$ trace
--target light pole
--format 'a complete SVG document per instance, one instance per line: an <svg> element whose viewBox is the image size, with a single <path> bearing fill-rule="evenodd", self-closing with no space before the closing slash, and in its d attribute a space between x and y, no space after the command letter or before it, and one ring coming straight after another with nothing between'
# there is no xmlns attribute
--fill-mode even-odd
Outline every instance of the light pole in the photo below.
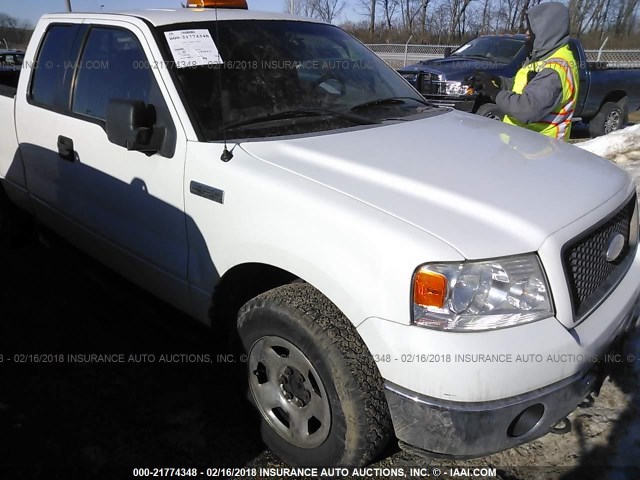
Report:
<svg viewBox="0 0 640 480"><path fill-rule="evenodd" d="M294 14L294 0L290 0L290 12L288 13L293 14Z"/></svg>

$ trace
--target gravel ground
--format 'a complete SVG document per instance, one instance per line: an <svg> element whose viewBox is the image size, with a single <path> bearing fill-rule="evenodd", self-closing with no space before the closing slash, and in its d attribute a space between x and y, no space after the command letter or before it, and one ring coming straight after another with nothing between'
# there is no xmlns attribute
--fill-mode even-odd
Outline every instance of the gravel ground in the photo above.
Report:
<svg viewBox="0 0 640 480"><path fill-rule="evenodd" d="M64 478L131 479L130 467L284 466L266 450L259 439L257 418L246 402L241 386L242 364L225 363L215 355L228 349L214 334L60 242L50 240L48 248L39 243L16 249L0 249L1 283L0 302L0 478ZM636 335L628 349L637 361L622 363L591 407L580 408L570 416L574 428L566 435L550 434L527 445L473 461L447 462L416 457L391 445L374 467L415 466L496 466L501 479L639 478L640 471L609 467L640 465L640 338ZM124 363L71 362L67 354L123 354ZM640 162L630 161L624 165L640 182ZM33 354L55 354L55 358L37 358ZM3 476L3 468L12 475Z"/></svg>

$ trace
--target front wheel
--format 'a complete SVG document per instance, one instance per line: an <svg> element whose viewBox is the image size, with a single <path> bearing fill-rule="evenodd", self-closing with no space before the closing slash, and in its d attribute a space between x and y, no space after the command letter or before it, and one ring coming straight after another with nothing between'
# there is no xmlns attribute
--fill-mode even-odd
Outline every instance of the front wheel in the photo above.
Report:
<svg viewBox="0 0 640 480"><path fill-rule="evenodd" d="M391 437L392 426L383 390L383 382L373 358L351 323L329 300L308 284L291 284L274 289L253 299L241 309L238 320L238 331L244 347L248 354L248 373L251 398L262 417L262 437L267 446L278 456L292 465L311 466L339 465L358 466L371 462Z"/></svg>
<svg viewBox="0 0 640 480"><path fill-rule="evenodd" d="M481 105L476 112L476 114L482 116L496 120L501 121L503 120L504 114L500 109L495 103L486 103Z"/></svg>

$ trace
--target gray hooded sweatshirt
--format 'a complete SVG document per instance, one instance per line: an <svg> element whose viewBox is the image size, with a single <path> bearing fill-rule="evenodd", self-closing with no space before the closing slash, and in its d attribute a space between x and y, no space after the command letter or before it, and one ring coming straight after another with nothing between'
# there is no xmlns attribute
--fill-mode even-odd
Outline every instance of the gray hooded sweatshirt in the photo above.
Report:
<svg viewBox="0 0 640 480"><path fill-rule="evenodd" d="M562 85L558 73L552 69L548 68L540 71L525 87L522 94L516 94L510 91L513 85L513 79L502 78L502 91L496 96L496 104L503 112L524 123L531 123L536 122L548 115L562 100ZM531 32L535 34L531 62L542 60L564 45L569 42L569 12L566 6L557 2L550 2L537 5L528 10L527 15Z"/></svg>

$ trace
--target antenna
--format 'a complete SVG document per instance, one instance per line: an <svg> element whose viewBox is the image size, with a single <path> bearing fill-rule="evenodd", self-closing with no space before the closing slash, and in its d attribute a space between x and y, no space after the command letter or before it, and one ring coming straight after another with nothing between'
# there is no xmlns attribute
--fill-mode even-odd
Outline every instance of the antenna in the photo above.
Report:
<svg viewBox="0 0 640 480"><path fill-rule="evenodd" d="M72 12L71 0L66 0L67 11L70 12Z"/></svg>
<svg viewBox="0 0 640 480"><path fill-rule="evenodd" d="M233 157L233 152L235 145L230 151L227 145L224 100L224 96L222 93L222 70L224 65L223 63L218 65L218 78L220 93L220 108L222 127L222 131L224 146L224 148L220 158L225 163L230 161ZM218 9L218 5L217 4L215 9L216 29L216 49L220 45L219 36ZM220 52L218 49L218 55L220 59Z"/></svg>

